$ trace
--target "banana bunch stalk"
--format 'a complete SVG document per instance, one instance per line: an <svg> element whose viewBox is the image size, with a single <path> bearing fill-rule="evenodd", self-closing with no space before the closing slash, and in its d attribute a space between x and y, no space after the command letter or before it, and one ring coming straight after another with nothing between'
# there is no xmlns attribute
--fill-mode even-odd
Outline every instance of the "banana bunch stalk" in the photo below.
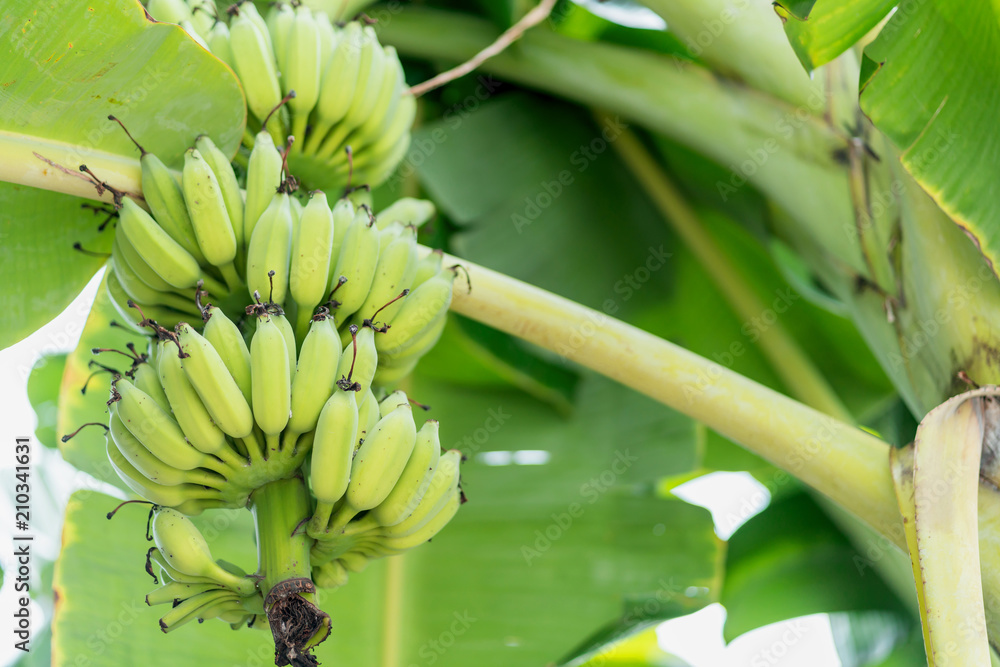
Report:
<svg viewBox="0 0 1000 667"><path fill-rule="evenodd" d="M266 129L275 144L282 145L289 133L295 138L291 156L293 168L311 184L327 190L347 186L352 181L377 185L387 178L403 158L410 144L410 132L416 113L416 99L408 93L403 70L394 48L381 46L372 27L356 22L336 25L325 12L314 12L300 3L275 3L263 18L249 0L230 6L228 26L204 0L149 0L146 8L155 20L180 24L192 37L233 68L243 84L254 129ZM291 97L270 122L264 122L287 96Z"/></svg>

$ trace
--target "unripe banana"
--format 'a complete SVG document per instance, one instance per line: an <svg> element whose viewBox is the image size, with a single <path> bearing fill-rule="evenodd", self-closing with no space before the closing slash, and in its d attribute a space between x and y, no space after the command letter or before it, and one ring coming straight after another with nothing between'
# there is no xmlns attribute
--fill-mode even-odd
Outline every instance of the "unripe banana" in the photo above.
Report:
<svg viewBox="0 0 1000 667"><path fill-rule="evenodd" d="M416 355L412 358L408 358L399 362L397 365L389 366L384 363L380 363L373 380L373 383L381 387L390 388L395 386L414 371L420 360L420 355Z"/></svg>
<svg viewBox="0 0 1000 667"><path fill-rule="evenodd" d="M206 38L207 43L211 52L235 71L234 58L230 41L230 34L228 26L224 22L218 21L209 32Z"/></svg>
<svg viewBox="0 0 1000 667"><path fill-rule="evenodd" d="M201 468L186 471L177 469L165 464L150 453L135 436L130 433L117 415L112 415L109 426L111 439L117 450L145 480L162 486L197 485L219 490L226 482L225 477Z"/></svg>
<svg viewBox="0 0 1000 667"><path fill-rule="evenodd" d="M256 135L254 145L249 158L247 178L246 199L244 213L244 241L249 245L256 224L275 196L281 182L282 158L271 137L265 130Z"/></svg>
<svg viewBox="0 0 1000 667"><path fill-rule="evenodd" d="M359 412L358 441L355 448L359 447L361 443L372 431L381 418L378 401L376 399L370 387L367 391L362 394L358 393L355 394L359 401Z"/></svg>
<svg viewBox="0 0 1000 667"><path fill-rule="evenodd" d="M155 456L166 464L181 470L190 470L200 467L212 467L212 459L188 443L180 427L170 414L166 412L147 394L136 388L129 380L122 378L115 383L115 390L120 398L111 404L111 410L117 413L128 430Z"/></svg>
<svg viewBox="0 0 1000 667"><path fill-rule="evenodd" d="M317 315L318 320L314 318L303 342L301 352L298 356L297 367L291 386L291 415L287 427L292 432L298 434L305 433L315 428L321 412L335 388L336 373L341 352L340 339L329 318L323 315Z"/></svg>
<svg viewBox="0 0 1000 667"><path fill-rule="evenodd" d="M351 476L352 462L358 435L358 407L354 392L338 390L327 401L318 419L311 455L310 482L312 493L318 504L308 529L310 535L316 536L326 530L333 505L343 497Z"/></svg>
<svg viewBox="0 0 1000 667"><path fill-rule="evenodd" d="M165 614L159 621L162 632L169 633L196 619L200 621L217 617L221 614L238 612L242 609L240 597L231 591L224 591L220 592L209 592L200 594L182 602Z"/></svg>
<svg viewBox="0 0 1000 667"><path fill-rule="evenodd" d="M186 355L182 361L184 371L215 423L224 432L234 438L244 438L252 432L254 420L252 412L238 385L228 370L223 360L212 344L187 324L178 324L179 344Z"/></svg>
<svg viewBox="0 0 1000 667"><path fill-rule="evenodd" d="M367 557L360 553L355 551L351 551L340 556L338 560L346 570L356 573L361 573L367 568L369 561Z"/></svg>
<svg viewBox="0 0 1000 667"><path fill-rule="evenodd" d="M292 216L288 194L280 193L273 197L272 201L257 222L250 240L247 257L246 283L251 296L256 292L264 299L280 304L284 302L288 285L288 276L292 235ZM269 274L274 271L273 279Z"/></svg>
<svg viewBox="0 0 1000 667"><path fill-rule="evenodd" d="M244 205L243 196L236 175L228 158L212 141L207 135L200 135L196 140L195 145L214 175L219 186L236 243L237 252L245 246L244 231Z"/></svg>
<svg viewBox="0 0 1000 667"><path fill-rule="evenodd" d="M158 367L159 378L170 404L171 411L187 440L194 448L206 454L213 455L229 448L225 434L215 423L183 369L183 364L173 343L168 341L162 341ZM170 350L168 346L173 346L175 350Z"/></svg>
<svg viewBox="0 0 1000 667"><path fill-rule="evenodd" d="M127 238L130 244L142 258L164 281L177 288L183 289L192 287L196 284L201 272L197 260L176 241L151 217L130 198L124 197L119 217L119 229Z"/></svg>
<svg viewBox="0 0 1000 667"><path fill-rule="evenodd" d="M279 104L282 98L275 59L266 30L262 33L251 16L247 5L241 5L230 26L230 42L236 71L244 88L248 107L253 115L262 121Z"/></svg>
<svg viewBox="0 0 1000 667"><path fill-rule="evenodd" d="M405 392L401 390L397 390L390 393L378 402L380 413L384 415L402 405L410 402Z"/></svg>
<svg viewBox="0 0 1000 667"><path fill-rule="evenodd" d="M428 420L417 433L413 451L398 481L384 501L375 508L370 513L378 523L384 526L391 526L402 522L414 512L429 487L440 456L439 426L437 420Z"/></svg>
<svg viewBox="0 0 1000 667"><path fill-rule="evenodd" d="M166 306L178 311L193 315L196 308L191 300L186 299L172 292L162 292L154 289L142 281L122 259L113 247L112 256L108 266L114 271L117 278L128 297L140 304Z"/></svg>
<svg viewBox="0 0 1000 667"><path fill-rule="evenodd" d="M213 583L203 583L197 584L172 581L155 589L145 596L147 606L154 606L162 604L175 603L201 593L214 590L225 590L230 593L229 589L224 589Z"/></svg>
<svg viewBox="0 0 1000 667"><path fill-rule="evenodd" d="M289 382L293 381L297 365L297 342L291 325L287 318L282 314L272 314L271 319L280 331L285 342L289 372Z"/></svg>
<svg viewBox="0 0 1000 667"><path fill-rule="evenodd" d="M406 226L420 227L436 215L436 209L433 203L429 201L408 197L404 197L397 200L378 214L377 223L380 229L384 229L394 221Z"/></svg>
<svg viewBox="0 0 1000 667"><path fill-rule="evenodd" d="M359 82L362 47L365 38L361 25L351 21L342 31L336 46L323 73L314 114L314 125L303 151L308 154L316 153L331 127L343 119L349 109Z"/></svg>
<svg viewBox="0 0 1000 667"><path fill-rule="evenodd" d="M441 271L443 262L443 253L439 250L434 250L423 257L419 261L412 287L414 289L426 282Z"/></svg>
<svg viewBox="0 0 1000 667"><path fill-rule="evenodd" d="M408 148L409 140L409 134L416 116L417 106L416 100L412 94L403 94L398 101L392 118L382 134L370 145L365 148L357 157L354 168L369 171L377 168L386 163L395 168L397 162L390 160L391 156L398 152L401 142ZM346 170L347 164L345 159L339 169ZM380 183L362 179L358 179L362 182Z"/></svg>
<svg viewBox="0 0 1000 667"><path fill-rule="evenodd" d="M146 8L150 15L157 21L161 22L179 24L192 18L190 8L181 0L149 0Z"/></svg>
<svg viewBox="0 0 1000 667"><path fill-rule="evenodd" d="M341 277L345 277L347 282L339 286L334 296L338 304L334 313L337 324L344 322L364 303L373 280L378 261L379 231L366 207L357 211L343 241L334 273L334 284L330 286L331 291Z"/></svg>
<svg viewBox="0 0 1000 667"><path fill-rule="evenodd" d="M257 27L259 32L264 38L268 51L273 53L273 46L267 26L265 21L256 8L252 0L240 0L236 3L240 14L246 16Z"/></svg>
<svg viewBox="0 0 1000 667"><path fill-rule="evenodd" d="M130 298L123 288L114 271L112 261L108 271L106 271L104 279L104 289L108 299L125 323L129 323L137 333L146 334L145 326L140 324L142 318L137 310L126 305ZM147 317L153 319L162 326L171 327L188 316L172 309L158 306L144 306L143 311Z"/></svg>
<svg viewBox="0 0 1000 667"><path fill-rule="evenodd" d="M318 60L320 68L319 72L321 79L326 70L334 50L339 42L340 36L337 28L334 27L333 23L326 12L315 12L314 16L319 35L319 58Z"/></svg>
<svg viewBox="0 0 1000 667"><path fill-rule="evenodd" d="M198 150L193 148L186 150L182 181L184 196L191 218L198 244L209 263L220 268L232 288L234 285L230 275L226 275L226 266L231 272L237 249L236 238L220 184L212 169Z"/></svg>
<svg viewBox="0 0 1000 667"><path fill-rule="evenodd" d="M387 72L385 53L379 44L373 28L367 25L363 30L358 82L362 85L355 94L346 113L324 140L317 154L321 159L328 159L334 155L351 132L365 121L372 113L378 100L380 89L378 82L382 81Z"/></svg>
<svg viewBox="0 0 1000 667"><path fill-rule="evenodd" d="M406 298L398 298L404 290L410 289L418 268L418 252L415 234L406 228L400 236L388 244L384 252L380 252L377 266L366 300L357 311L356 319L374 318L381 322L390 322L403 304Z"/></svg>
<svg viewBox="0 0 1000 667"><path fill-rule="evenodd" d="M203 2L190 2L191 10L191 22L200 37L207 37L213 26L217 21L216 10L214 3Z"/></svg>
<svg viewBox="0 0 1000 667"><path fill-rule="evenodd" d="M293 147L300 150L305 138L305 133L309 115L318 100L321 68L320 33L316 21L309 8L305 6L300 6L294 10L294 16L289 33L289 42L287 46L287 63L282 72L285 77L283 83L286 93L293 89L297 95L287 103L292 117L292 134L297 140Z"/></svg>
<svg viewBox="0 0 1000 667"><path fill-rule="evenodd" d="M257 590L253 580L237 576L227 571L213 560L208 546L199 530L189 519L178 512L165 507L155 511L152 521L152 534L154 542L167 563L180 572L190 575L212 579L243 596L253 595Z"/></svg>
<svg viewBox="0 0 1000 667"><path fill-rule="evenodd" d="M403 69L394 47L388 46L383 48L384 67L382 79L377 85L378 89L375 101L369 115L365 116L358 126L349 137L350 144L355 152L362 153L365 147L375 142L390 125L394 115L405 81Z"/></svg>
<svg viewBox="0 0 1000 667"><path fill-rule="evenodd" d="M295 17L294 9L288 4L279 2L273 4L266 17L266 21L276 60L279 77L284 77L288 70L288 56L291 37L291 32ZM282 91L286 93L290 90L283 83Z"/></svg>
<svg viewBox="0 0 1000 667"><path fill-rule="evenodd" d="M203 335L219 354L228 371L233 378L248 403L252 400L252 382L250 353L244 338L238 327L227 317L223 310L215 306L209 306L206 311L207 320L204 327Z"/></svg>
<svg viewBox="0 0 1000 667"><path fill-rule="evenodd" d="M143 391L156 401L157 404L167 412L171 409L169 403L159 379L157 369L155 365L157 359L154 359L137 363L134 367L131 373L135 387Z"/></svg>
<svg viewBox="0 0 1000 667"><path fill-rule="evenodd" d="M372 158L369 165L361 166L356 170L356 178L360 181L377 185L383 183L396 169L405 156L410 145L411 139L409 132L404 132L399 138L394 145L383 154L372 153Z"/></svg>
<svg viewBox="0 0 1000 667"><path fill-rule="evenodd" d="M309 317L317 306L325 300L331 260L331 250L334 240L334 217L328 205L325 193L316 191L303 211L291 253L291 262L289 274L289 290L299 309L300 319Z"/></svg>
<svg viewBox="0 0 1000 667"><path fill-rule="evenodd" d="M359 179L364 184L351 189L344 194L344 198L348 199L353 204L355 211L366 206L369 212L373 210L373 197L370 185Z"/></svg>
<svg viewBox="0 0 1000 667"><path fill-rule="evenodd" d="M387 555L398 554L431 540L455 516L462 503L460 490L456 489L451 492L442 508L418 529L406 536L396 537L384 537L379 540L380 547L386 551Z"/></svg>
<svg viewBox="0 0 1000 667"><path fill-rule="evenodd" d="M129 269L132 274L151 289L163 292L170 292L176 289L160 277L141 257L128 240L125 234L114 234L112 250L112 258L117 266Z"/></svg>
<svg viewBox="0 0 1000 667"><path fill-rule="evenodd" d="M376 349L374 329L365 325L358 332L353 340L343 350L336 372L336 381L341 388L354 387L356 391L366 392L372 387L372 381L378 365L378 355Z"/></svg>
<svg viewBox="0 0 1000 667"><path fill-rule="evenodd" d="M381 531L386 537L404 537L413 534L421 528L444 508L458 488L460 477L460 465L462 458L461 452L457 450L449 450L440 456L429 485L418 505L407 518L397 524L383 527Z"/></svg>
<svg viewBox="0 0 1000 667"><path fill-rule="evenodd" d="M179 22L179 26L186 32L188 36L204 49L208 50L208 46L207 43L194 24L189 20Z"/></svg>
<svg viewBox="0 0 1000 667"><path fill-rule="evenodd" d="M395 315L389 322L390 326L387 332L378 337L376 346L380 353L389 356L401 354L424 333L432 329L446 314L451 302L455 271L448 268L440 271L435 276L419 286L403 299L403 303Z"/></svg>
<svg viewBox="0 0 1000 667"><path fill-rule="evenodd" d="M191 501L208 502L217 502L222 494L217 490L191 484L167 486L149 480L128 461L109 436L106 449L109 461L122 481L135 493L141 497L163 507L183 507L182 511L193 515L199 513L206 507ZM220 501L219 507L226 505Z"/></svg>
<svg viewBox="0 0 1000 667"><path fill-rule="evenodd" d="M316 585L321 588L337 588L346 584L348 580L348 573L342 564L338 561L332 561L312 568L312 576Z"/></svg>
<svg viewBox="0 0 1000 667"><path fill-rule="evenodd" d="M416 437L416 430L409 404L397 408L381 419L359 448L352 463L350 482L344 497L345 512L338 517L340 523L348 513L352 516L358 512L376 507L385 500L400 477L413 450Z"/></svg>
<svg viewBox="0 0 1000 667"><path fill-rule="evenodd" d="M287 349L283 335L271 317L265 316L258 319L256 331L253 336L250 347L252 374L252 398L254 418L263 432L272 439L276 438L287 425L290 409L290 384Z"/></svg>
<svg viewBox="0 0 1000 667"><path fill-rule="evenodd" d="M339 276L334 276L343 242L355 216L355 210L352 202L346 198L342 198L337 201L332 210L334 233L333 241L331 245L329 272L326 290L327 294L336 287Z"/></svg>
<svg viewBox="0 0 1000 667"><path fill-rule="evenodd" d="M191 221L185 204L181 187L174 175L156 155L146 152L140 145L141 157L143 195L156 221L169 236L193 256L198 264L206 263L197 243Z"/></svg>
<svg viewBox="0 0 1000 667"><path fill-rule="evenodd" d="M440 338L448 322L447 312L438 317L430 327L426 327L419 335L411 339L402 350L394 354L390 352L381 353L379 371L388 371L395 370L400 372L407 366L411 371L421 357L433 348ZM400 378L406 376L398 373L382 373L376 372L381 381L385 381L392 376Z"/></svg>

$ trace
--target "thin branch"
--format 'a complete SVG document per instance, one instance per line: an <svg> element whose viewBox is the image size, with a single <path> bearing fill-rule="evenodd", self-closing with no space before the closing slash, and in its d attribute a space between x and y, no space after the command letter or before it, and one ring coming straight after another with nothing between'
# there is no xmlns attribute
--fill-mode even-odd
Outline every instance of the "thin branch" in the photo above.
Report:
<svg viewBox="0 0 1000 667"><path fill-rule="evenodd" d="M502 52L525 33L529 29L545 20L552 12L557 0L542 0L542 2L526 14L516 23L500 35L494 42L467 61L424 82L409 88L408 92L418 97L432 90L472 72L479 67L488 59Z"/></svg>

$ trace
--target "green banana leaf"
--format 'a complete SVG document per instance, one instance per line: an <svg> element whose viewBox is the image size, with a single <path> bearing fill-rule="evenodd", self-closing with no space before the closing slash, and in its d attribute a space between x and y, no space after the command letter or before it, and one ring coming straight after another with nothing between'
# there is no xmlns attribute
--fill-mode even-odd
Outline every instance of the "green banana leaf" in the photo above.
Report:
<svg viewBox="0 0 1000 667"><path fill-rule="evenodd" d="M43 356L33 367L27 383L27 391L28 399L37 418L36 437L41 444L52 449L57 447L56 427L58 416L58 400L67 354L56 354Z"/></svg>
<svg viewBox="0 0 1000 667"><path fill-rule="evenodd" d="M904 4L890 19L875 41L865 49L865 68L862 73L861 107L870 120L899 147L903 166L955 222L972 236L995 271L1000 255L1000 214L995 204L995 185L999 177L1000 139L994 131L994 111L1000 103L1000 71L994 66L1000 56L1000 10L994 3L932 0Z"/></svg>
<svg viewBox="0 0 1000 667"><path fill-rule="evenodd" d="M156 154L169 165L178 166L184 151L199 133L207 133L229 154L235 153L241 138L246 116L242 90L232 71L174 26L149 22L137 0L57 1L41 4L24 0L5 1L0 30L6 37L0 45L0 75L4 111L0 118L0 180L37 186L61 177L63 184L49 187L87 195L94 189L77 169L85 163L103 179L114 181L117 173L139 178L138 151L121 129L107 118L110 113L122 119L145 149ZM104 261L72 250L75 242L88 251L102 253L110 249L110 235L96 232L100 219L81 207L82 199L8 183L0 185L0 244L7 251L0 275L5 287L0 298L0 349L21 339L62 311Z"/></svg>
<svg viewBox="0 0 1000 667"><path fill-rule="evenodd" d="M893 0L810 0L803 2L780 0L774 3L775 10L782 19L787 37L803 67L809 72L832 60L851 47L875 27L897 3Z"/></svg>

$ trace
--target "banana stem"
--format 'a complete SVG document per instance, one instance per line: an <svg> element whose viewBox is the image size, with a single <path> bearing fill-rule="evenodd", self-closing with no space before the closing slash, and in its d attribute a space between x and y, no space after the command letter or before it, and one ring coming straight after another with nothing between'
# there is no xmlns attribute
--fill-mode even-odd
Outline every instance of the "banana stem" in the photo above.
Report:
<svg viewBox="0 0 1000 667"><path fill-rule="evenodd" d="M320 534L326 531L333 509L334 503L318 502L308 526L308 531L312 534Z"/></svg>
<svg viewBox="0 0 1000 667"><path fill-rule="evenodd" d="M632 131L625 129L613 145L656 206L701 264L738 317L747 321L759 316L768 309L751 287L748 281L732 263L705 228L696 214L661 167ZM791 394L806 404L841 420L852 421L851 415L820 372L779 320L761 334L756 342ZM614 120L600 111L596 117L601 124Z"/></svg>
<svg viewBox="0 0 1000 667"><path fill-rule="evenodd" d="M270 459L280 453L280 434L266 434L265 437L266 449L265 458Z"/></svg>
<svg viewBox="0 0 1000 667"><path fill-rule="evenodd" d="M339 535L358 512L346 503L333 515L327 532L333 535Z"/></svg>
<svg viewBox="0 0 1000 667"><path fill-rule="evenodd" d="M220 299L228 297L231 293L230 289L225 286L225 285L209 275L202 274L201 279L203 282L203 288L208 291L210 295Z"/></svg>
<svg viewBox="0 0 1000 667"><path fill-rule="evenodd" d="M262 450L260 442L255 433L251 432L249 435L242 439L244 445L248 452L250 462L252 467L256 467L263 464L264 460L262 456Z"/></svg>
<svg viewBox="0 0 1000 667"><path fill-rule="evenodd" d="M254 491L250 499L250 506L256 523L258 550L258 575L263 576L260 586L262 594L265 599L275 584L290 579L310 576L309 554L313 541L303 530L293 534L300 522L310 514L310 498L305 484L300 476L271 482ZM303 596L315 603L314 596Z"/></svg>

